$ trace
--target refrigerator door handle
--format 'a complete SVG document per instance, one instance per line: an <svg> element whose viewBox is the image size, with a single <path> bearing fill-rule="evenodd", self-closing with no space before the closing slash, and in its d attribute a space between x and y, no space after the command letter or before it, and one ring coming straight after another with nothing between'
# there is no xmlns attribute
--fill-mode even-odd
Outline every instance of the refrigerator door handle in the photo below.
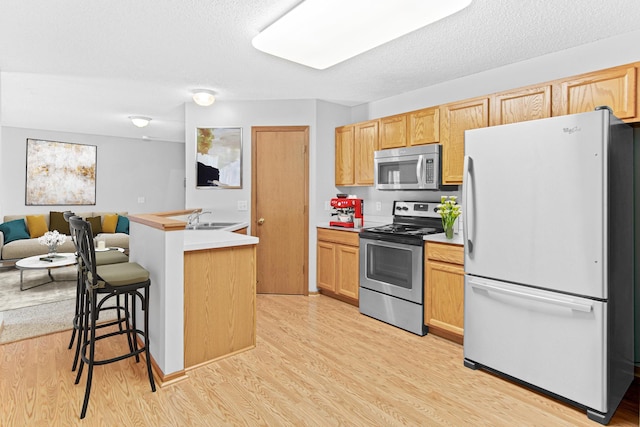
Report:
<svg viewBox="0 0 640 427"><path fill-rule="evenodd" d="M472 170L473 162L471 156L464 156L463 177L463 192L462 196L464 209L466 213L463 223L463 237L465 250L467 250L470 255L473 251L473 243L470 239L471 233L471 207L468 201L468 189L470 185L469 177L470 177Z"/></svg>
<svg viewBox="0 0 640 427"><path fill-rule="evenodd" d="M588 303L581 303L557 299L508 289L498 287L477 278L469 279L469 284L474 287L491 292L527 299L543 303L555 305L578 311L587 312L591 312L593 309L593 305Z"/></svg>

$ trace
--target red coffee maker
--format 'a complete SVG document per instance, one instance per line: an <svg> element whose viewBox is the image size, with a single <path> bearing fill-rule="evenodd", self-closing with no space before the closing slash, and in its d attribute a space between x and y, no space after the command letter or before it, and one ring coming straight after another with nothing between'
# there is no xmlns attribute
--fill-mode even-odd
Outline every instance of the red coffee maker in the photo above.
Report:
<svg viewBox="0 0 640 427"><path fill-rule="evenodd" d="M363 209L364 211L364 203L363 199L343 197L331 198L330 204L334 211L331 216L337 216L337 220L330 221L330 226L335 226L351 228L364 226Z"/></svg>

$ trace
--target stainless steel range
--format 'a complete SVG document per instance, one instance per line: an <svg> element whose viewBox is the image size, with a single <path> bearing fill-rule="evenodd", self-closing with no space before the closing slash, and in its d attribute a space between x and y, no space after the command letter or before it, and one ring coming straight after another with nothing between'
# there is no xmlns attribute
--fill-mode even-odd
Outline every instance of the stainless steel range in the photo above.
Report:
<svg viewBox="0 0 640 427"><path fill-rule="evenodd" d="M444 232L440 216L436 210L437 202L395 201L393 208L393 223L378 227L366 228L359 233L360 241L360 273L359 306L361 313L422 336L427 333L427 328L424 324L423 308L424 304L423 286L424 280L423 252L425 235Z"/></svg>

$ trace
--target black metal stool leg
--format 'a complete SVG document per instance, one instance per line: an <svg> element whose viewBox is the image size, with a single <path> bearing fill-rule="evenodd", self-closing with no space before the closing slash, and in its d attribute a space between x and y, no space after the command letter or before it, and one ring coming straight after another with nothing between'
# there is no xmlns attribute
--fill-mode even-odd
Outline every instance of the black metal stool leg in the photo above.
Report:
<svg viewBox="0 0 640 427"><path fill-rule="evenodd" d="M89 325L90 330L89 353L87 377L84 400L83 403L80 418L82 419L85 417L88 405L91 389L95 355L96 331L97 313L96 300L97 296L93 290L90 295L91 303L91 322Z"/></svg>

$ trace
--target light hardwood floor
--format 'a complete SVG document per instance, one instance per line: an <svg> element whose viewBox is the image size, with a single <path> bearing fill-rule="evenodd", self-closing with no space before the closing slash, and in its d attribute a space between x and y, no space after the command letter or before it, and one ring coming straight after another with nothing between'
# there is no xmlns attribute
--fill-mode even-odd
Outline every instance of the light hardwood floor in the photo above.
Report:
<svg viewBox="0 0 640 427"><path fill-rule="evenodd" d="M461 346L432 335L419 337L359 314L357 307L323 296L296 296L258 295L257 348L190 371L188 379L151 393L143 363L137 364L130 360L96 368L87 418L81 422L78 417L84 389L84 378L80 385L73 385L74 376L70 371L72 352L66 349L70 333L59 333L0 346L0 426L116 426L219 426L223 425L314 426L597 426L582 411L482 371L474 371L463 367ZM638 426L638 383L637 379L611 422L610 426Z"/></svg>

